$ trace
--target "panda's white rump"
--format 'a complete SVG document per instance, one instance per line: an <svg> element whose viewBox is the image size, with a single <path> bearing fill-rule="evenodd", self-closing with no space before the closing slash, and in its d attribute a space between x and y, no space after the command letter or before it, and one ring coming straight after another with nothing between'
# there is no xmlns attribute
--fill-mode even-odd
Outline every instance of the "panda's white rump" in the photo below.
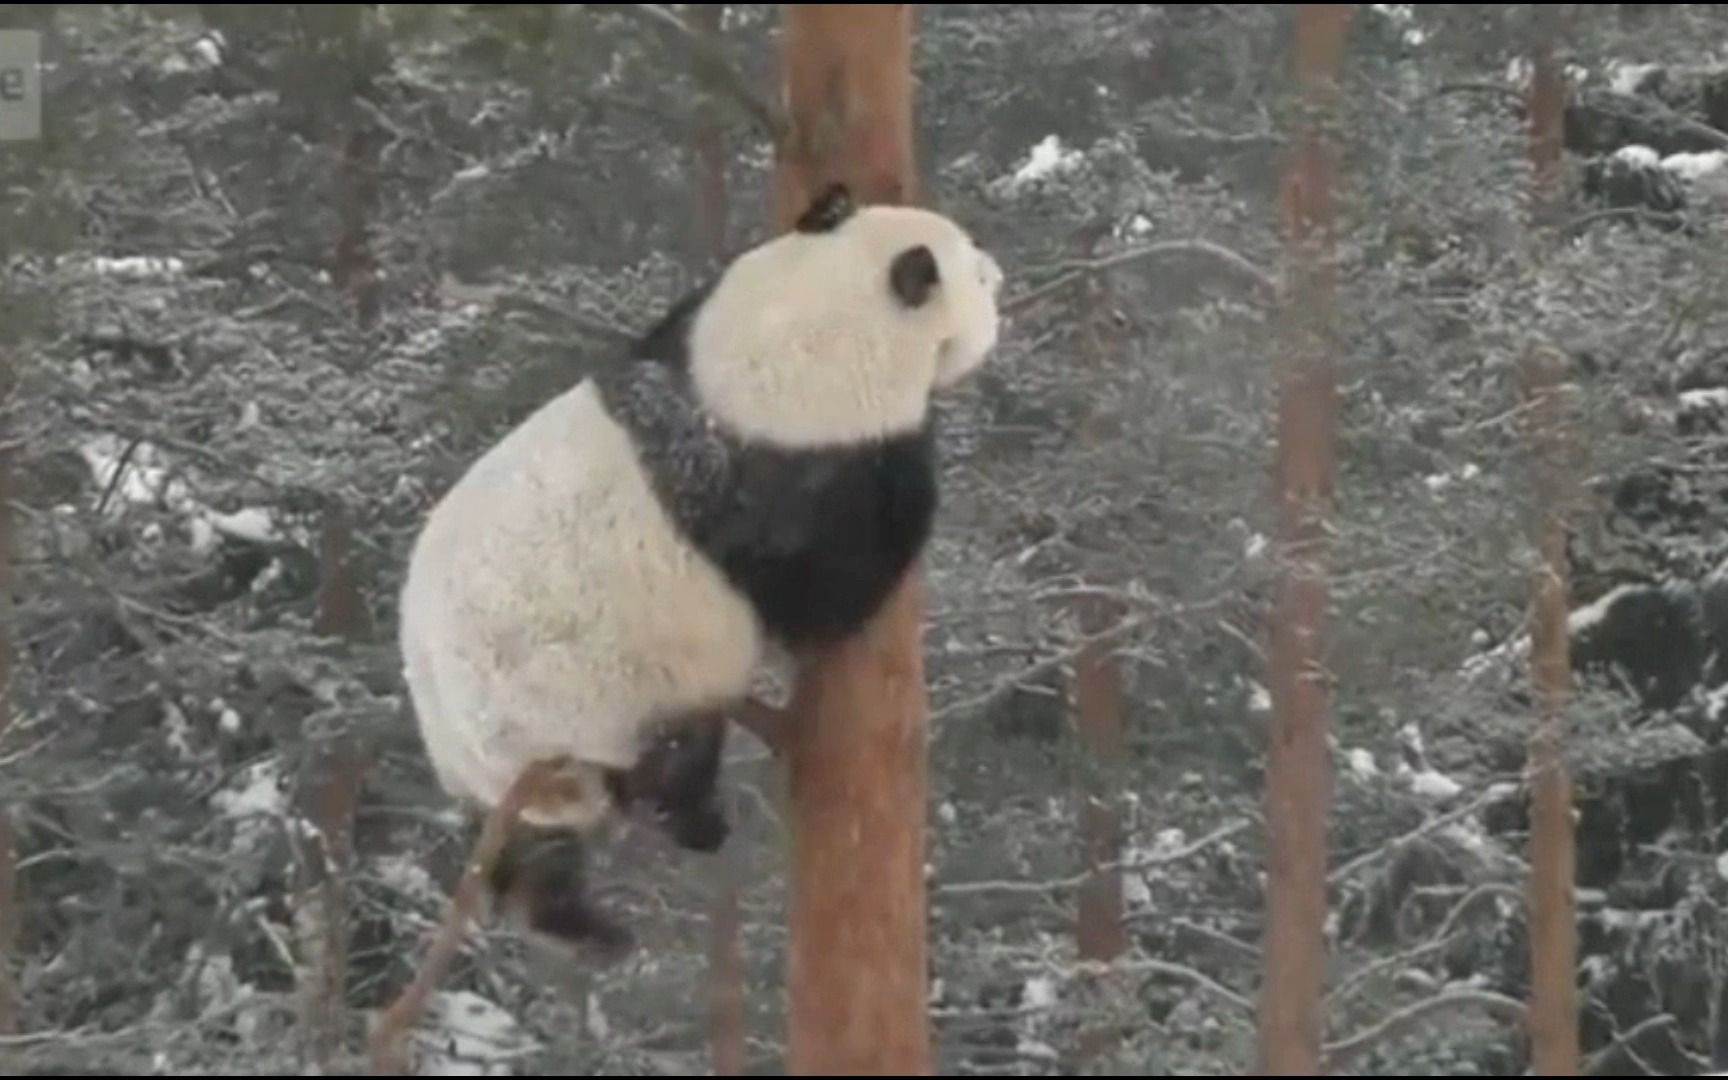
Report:
<svg viewBox="0 0 1728 1080"><path fill-rule="evenodd" d="M761 654L761 636L752 609L713 566L680 538L642 472L627 434L607 415L591 381L547 403L484 455L433 510L416 544L403 594L400 620L405 673L425 745L442 783L454 794L490 807L530 761L561 756L613 769L635 763L642 726L653 719L728 704L744 695ZM556 811L540 808L523 815L535 824L587 826L604 811L596 804Z"/></svg>

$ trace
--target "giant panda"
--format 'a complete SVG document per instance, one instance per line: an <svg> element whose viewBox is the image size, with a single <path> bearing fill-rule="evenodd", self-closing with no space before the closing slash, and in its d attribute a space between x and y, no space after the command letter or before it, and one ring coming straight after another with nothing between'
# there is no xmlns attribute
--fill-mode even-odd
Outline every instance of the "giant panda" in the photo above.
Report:
<svg viewBox="0 0 1728 1080"><path fill-rule="evenodd" d="M631 938L583 895L583 840L622 809L646 804L676 843L692 851L716 851L728 834L716 797L724 724L713 718L742 704L763 667L854 634L875 615L927 543L938 501L931 393L955 385L984 362L998 341L1001 267L955 220L926 208L857 204L843 184L821 191L790 230L749 250L671 307L617 362L546 403L478 459L431 510L412 548L398 611L404 674L424 749L444 790L476 806L494 807L530 761L565 759L561 799L532 805L490 880L492 897L542 936L618 949Z"/></svg>

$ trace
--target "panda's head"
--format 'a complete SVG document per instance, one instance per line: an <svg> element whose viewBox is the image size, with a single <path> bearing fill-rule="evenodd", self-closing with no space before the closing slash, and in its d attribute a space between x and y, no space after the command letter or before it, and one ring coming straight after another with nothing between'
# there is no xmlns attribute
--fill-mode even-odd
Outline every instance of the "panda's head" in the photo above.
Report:
<svg viewBox="0 0 1728 1080"><path fill-rule="evenodd" d="M999 336L998 298L1003 278L999 264L955 222L939 213L915 207L855 204L842 185L822 191L790 231L751 250L727 267L692 324L690 360L698 391L715 414L748 437L789 445L837 445L915 430L925 422L931 391L955 384L986 361Z"/></svg>

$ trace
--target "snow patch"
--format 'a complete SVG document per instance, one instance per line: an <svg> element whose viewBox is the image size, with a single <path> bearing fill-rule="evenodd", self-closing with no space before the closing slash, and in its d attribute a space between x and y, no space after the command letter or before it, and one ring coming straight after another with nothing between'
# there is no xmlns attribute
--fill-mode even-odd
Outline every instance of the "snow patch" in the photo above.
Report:
<svg viewBox="0 0 1728 1080"><path fill-rule="evenodd" d="M285 812L287 805L280 762L272 758L246 767L237 779L237 784L217 792L210 798L217 811L230 818L244 818L279 815Z"/></svg>
<svg viewBox="0 0 1728 1080"><path fill-rule="evenodd" d="M1609 87L1615 93L1629 96L1639 93L1648 79L1662 70L1662 65L1657 63L1631 63L1623 61L1613 61L1609 63L1607 72Z"/></svg>
<svg viewBox="0 0 1728 1080"><path fill-rule="evenodd" d="M1053 134L1046 137L1032 148L1026 160L1009 179L1007 185L1010 191L1016 191L1028 185L1053 178L1061 173L1075 169L1083 160L1083 155L1078 151L1065 148L1059 136Z"/></svg>
<svg viewBox="0 0 1728 1080"><path fill-rule="evenodd" d="M438 993L429 1006L426 1028L416 1034L424 1055L420 1076L512 1076L511 1062L540 1049L539 1044L528 1035L511 1015L494 1003L468 990Z"/></svg>
<svg viewBox="0 0 1728 1080"><path fill-rule="evenodd" d="M1358 779L1366 781L1380 776L1380 771L1372 753L1367 749L1358 747L1350 749L1347 754L1347 758L1351 771Z"/></svg>
<svg viewBox="0 0 1728 1080"><path fill-rule="evenodd" d="M98 276L115 277L132 280L146 280L177 277L184 275L185 265L184 260L174 257L138 256L96 256L89 259L85 265L89 272Z"/></svg>
<svg viewBox="0 0 1728 1080"><path fill-rule="evenodd" d="M1705 412L1728 409L1728 388L1720 387L1707 389L1684 391L1678 397L1681 410L1688 413Z"/></svg>
<svg viewBox="0 0 1728 1080"><path fill-rule="evenodd" d="M1728 168L1728 151L1720 150L1698 152L1678 152L1661 159L1661 167L1688 182L1696 182Z"/></svg>
<svg viewBox="0 0 1728 1080"><path fill-rule="evenodd" d="M1569 634L1577 635L1598 625L1606 616L1609 610L1617 600L1638 590L1642 586L1634 585L1621 585L1589 604L1570 613L1568 619Z"/></svg>
<svg viewBox="0 0 1728 1080"><path fill-rule="evenodd" d="M1613 159L1629 166L1642 169L1656 169L1662 167L1662 158L1653 148L1640 144L1632 144L1620 148L1612 154Z"/></svg>

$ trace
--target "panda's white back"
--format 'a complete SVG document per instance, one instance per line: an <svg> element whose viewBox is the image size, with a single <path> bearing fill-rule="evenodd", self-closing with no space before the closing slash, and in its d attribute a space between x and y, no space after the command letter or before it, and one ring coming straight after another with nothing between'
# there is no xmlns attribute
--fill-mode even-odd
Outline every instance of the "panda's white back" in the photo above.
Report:
<svg viewBox="0 0 1728 1080"><path fill-rule="evenodd" d="M627 433L606 414L593 383L586 382L547 403L481 457L433 509L412 552L401 604L400 625L405 673L427 750L442 783L453 793L491 806L532 759L566 754L597 765L627 768L636 761L638 731L646 718L733 701L745 694L762 648L756 617L717 569L680 538L640 469ZM586 825L594 808L571 807L565 817L525 814L538 824Z"/></svg>

